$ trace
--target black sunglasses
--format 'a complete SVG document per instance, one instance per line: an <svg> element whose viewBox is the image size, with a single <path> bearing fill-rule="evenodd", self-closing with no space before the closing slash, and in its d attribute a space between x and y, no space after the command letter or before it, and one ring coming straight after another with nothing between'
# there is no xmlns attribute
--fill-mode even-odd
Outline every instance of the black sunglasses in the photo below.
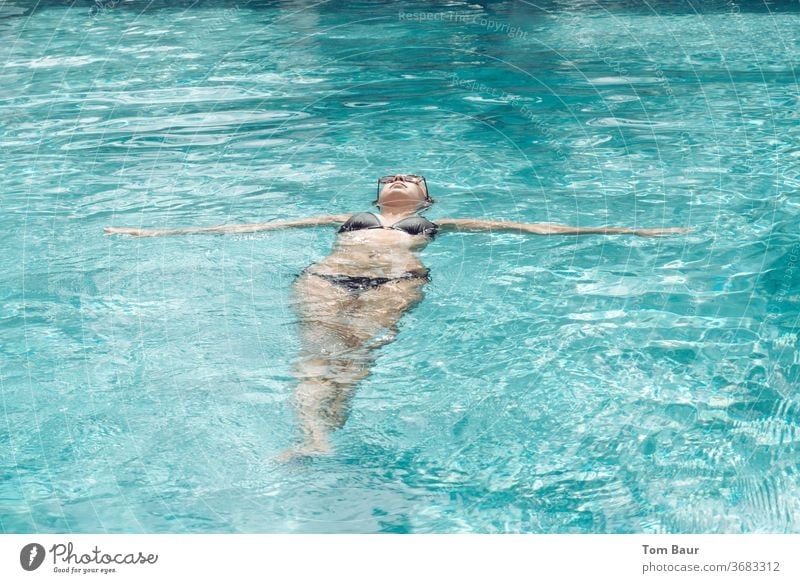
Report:
<svg viewBox="0 0 800 583"><path fill-rule="evenodd" d="M377 188L376 201L377 203L382 185L394 182L398 179L404 182L408 182L416 184L423 184L425 191L426 202L433 202L429 195L427 184L424 176L414 175L390 175L379 178Z"/></svg>

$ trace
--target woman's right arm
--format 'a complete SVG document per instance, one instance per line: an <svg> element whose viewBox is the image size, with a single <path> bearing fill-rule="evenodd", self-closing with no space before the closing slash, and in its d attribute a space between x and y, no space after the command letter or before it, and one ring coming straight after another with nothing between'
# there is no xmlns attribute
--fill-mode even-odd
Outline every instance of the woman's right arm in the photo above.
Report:
<svg viewBox="0 0 800 583"><path fill-rule="evenodd" d="M222 225L210 227L154 230L135 228L126 228L108 227L104 228L104 233L109 235L118 234L145 237L168 235L249 233L261 231L298 227L309 227L346 222L350 215L344 214L341 215L329 215L303 219L250 224L228 225Z"/></svg>

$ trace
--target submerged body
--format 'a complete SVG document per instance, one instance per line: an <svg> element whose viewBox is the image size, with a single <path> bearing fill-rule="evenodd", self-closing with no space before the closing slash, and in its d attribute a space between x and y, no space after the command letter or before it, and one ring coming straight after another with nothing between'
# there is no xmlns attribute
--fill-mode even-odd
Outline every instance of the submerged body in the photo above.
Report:
<svg viewBox="0 0 800 583"><path fill-rule="evenodd" d="M329 451L328 434L346 422L350 399L356 384L366 376L375 357L375 349L394 339L401 316L423 298L422 288L428 280L428 271L417 255L436 232L436 226L417 214L404 220L408 229L403 229L403 221L389 224L376 215L370 220L362 214L353 216L343 224L330 255L305 269L294 284L293 303L300 322L301 352L295 366L298 385L295 395L295 407L303 437L303 446L286 453L284 458Z"/></svg>

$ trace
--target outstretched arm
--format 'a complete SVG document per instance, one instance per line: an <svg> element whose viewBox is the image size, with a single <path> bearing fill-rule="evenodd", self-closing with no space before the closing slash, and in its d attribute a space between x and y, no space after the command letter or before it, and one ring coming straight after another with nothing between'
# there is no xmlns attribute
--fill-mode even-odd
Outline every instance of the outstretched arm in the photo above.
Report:
<svg viewBox="0 0 800 583"><path fill-rule="evenodd" d="M297 227L308 227L339 223L346 221L349 215L328 215L304 219L250 224L228 225L222 225L210 227L196 228L153 230L134 228L124 228L108 227L104 228L104 234L121 234L142 237L168 235L249 233L261 231Z"/></svg>
<svg viewBox="0 0 800 583"><path fill-rule="evenodd" d="M444 230L457 231L512 231L548 235L554 234L567 235L590 234L629 234L652 237L690 232L691 228L678 227L672 228L632 229L613 227L573 227L548 223L522 223L492 220L472 219L442 219L435 222Z"/></svg>

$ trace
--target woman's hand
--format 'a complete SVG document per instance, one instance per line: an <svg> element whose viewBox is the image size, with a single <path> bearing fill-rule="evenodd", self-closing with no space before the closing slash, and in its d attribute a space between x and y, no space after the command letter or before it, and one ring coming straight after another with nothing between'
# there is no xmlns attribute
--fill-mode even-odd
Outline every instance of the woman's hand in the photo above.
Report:
<svg viewBox="0 0 800 583"><path fill-rule="evenodd" d="M687 233L692 231L692 228L675 227L673 228L663 228L641 229L637 229L633 231L633 234L644 237L657 237L683 233Z"/></svg>
<svg viewBox="0 0 800 583"><path fill-rule="evenodd" d="M117 234L135 236L139 237L142 236L152 236L152 231L148 231L143 229L133 228L126 228L104 227L104 233L108 235L113 235Z"/></svg>
<svg viewBox="0 0 800 583"><path fill-rule="evenodd" d="M118 234L139 237L148 237L165 235L188 234L192 232L201 232L206 231L213 232L213 229L179 229L157 230L134 228L128 228L104 227L104 234L113 235Z"/></svg>

